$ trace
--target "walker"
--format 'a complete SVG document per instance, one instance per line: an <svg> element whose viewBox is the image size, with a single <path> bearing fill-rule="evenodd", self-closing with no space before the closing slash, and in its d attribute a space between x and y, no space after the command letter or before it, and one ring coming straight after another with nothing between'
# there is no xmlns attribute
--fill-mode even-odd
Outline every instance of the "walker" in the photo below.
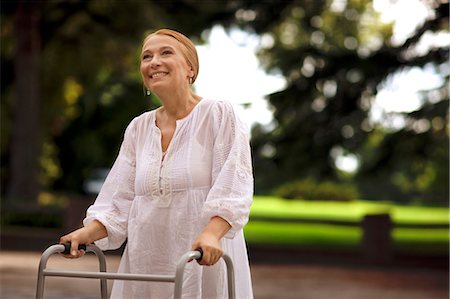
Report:
<svg viewBox="0 0 450 299"><path fill-rule="evenodd" d="M175 275L160 275L144 274L122 273L112 273L106 271L106 260L102 251L95 244L84 245L80 245L78 249L82 249L88 252L93 252L97 257L99 261L99 272L72 271L47 269L47 262L51 255L58 253L68 254L70 251L70 243L52 245L43 252L40 260L38 274L36 295L36 299L43 299L44 293L45 276L62 277L68 277L87 278L100 279L100 283L101 299L108 299L107 280L125 280L142 281L165 282L170 282L174 283L174 299L182 299L182 287L184 271L187 262L194 259L199 260L202 256L201 250L191 251L186 252L179 260L177 264ZM230 299L235 299L235 287L234 270L232 260L228 255L224 254L222 258L226 264L228 284L228 295Z"/></svg>

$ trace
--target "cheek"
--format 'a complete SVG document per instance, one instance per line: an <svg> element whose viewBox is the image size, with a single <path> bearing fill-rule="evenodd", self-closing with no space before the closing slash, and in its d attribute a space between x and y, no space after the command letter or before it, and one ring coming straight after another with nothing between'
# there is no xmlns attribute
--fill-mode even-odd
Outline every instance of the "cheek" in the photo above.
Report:
<svg viewBox="0 0 450 299"><path fill-rule="evenodd" d="M140 65L140 69L141 75L143 75L145 70L145 66L142 62Z"/></svg>
<svg viewBox="0 0 450 299"><path fill-rule="evenodd" d="M142 63L140 65L140 70L141 76L144 81L147 79L146 70L146 65Z"/></svg>

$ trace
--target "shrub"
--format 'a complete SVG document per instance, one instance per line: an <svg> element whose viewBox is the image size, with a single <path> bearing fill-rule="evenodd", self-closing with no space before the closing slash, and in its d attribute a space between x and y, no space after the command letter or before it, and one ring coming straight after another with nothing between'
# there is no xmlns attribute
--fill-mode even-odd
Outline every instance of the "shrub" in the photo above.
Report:
<svg viewBox="0 0 450 299"><path fill-rule="evenodd" d="M63 218L62 213L47 212L39 211L24 211L11 210L7 211L3 211L2 219L1 220L1 224L3 227L8 226L12 226L48 228L59 228L63 227Z"/></svg>
<svg viewBox="0 0 450 299"><path fill-rule="evenodd" d="M319 183L311 179L291 181L280 186L274 190L274 195L277 196L289 199L320 200L333 201L351 201L359 198L359 192L355 186L348 184L338 183L330 181L325 181Z"/></svg>

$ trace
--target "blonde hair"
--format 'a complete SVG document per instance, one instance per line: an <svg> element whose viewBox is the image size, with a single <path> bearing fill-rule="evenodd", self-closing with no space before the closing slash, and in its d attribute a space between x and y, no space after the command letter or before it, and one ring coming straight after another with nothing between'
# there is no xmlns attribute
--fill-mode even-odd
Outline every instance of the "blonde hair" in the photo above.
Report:
<svg viewBox="0 0 450 299"><path fill-rule="evenodd" d="M145 44L147 40L153 36L158 35L163 35L171 37L175 39L182 45L182 49L183 55L186 61L191 68L194 73L191 83L194 83L198 75L199 69L199 62L196 48L193 42L187 37L183 34L177 31L169 29L160 29L150 34L144 39L143 44Z"/></svg>

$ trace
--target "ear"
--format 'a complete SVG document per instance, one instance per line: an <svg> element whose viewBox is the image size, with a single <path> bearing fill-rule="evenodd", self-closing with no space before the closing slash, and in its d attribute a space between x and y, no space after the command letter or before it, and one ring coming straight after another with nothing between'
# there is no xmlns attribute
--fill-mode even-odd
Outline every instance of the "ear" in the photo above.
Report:
<svg viewBox="0 0 450 299"><path fill-rule="evenodd" d="M188 77L190 78L194 77L195 74L192 68L193 67L189 67L188 73Z"/></svg>

